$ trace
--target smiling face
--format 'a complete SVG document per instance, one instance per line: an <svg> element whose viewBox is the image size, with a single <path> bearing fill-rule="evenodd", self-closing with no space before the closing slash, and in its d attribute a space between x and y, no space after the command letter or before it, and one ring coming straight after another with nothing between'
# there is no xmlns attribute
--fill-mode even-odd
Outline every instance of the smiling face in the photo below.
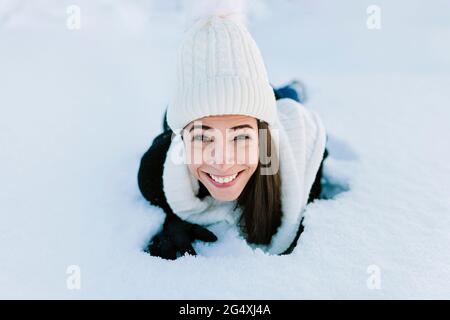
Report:
<svg viewBox="0 0 450 320"><path fill-rule="evenodd" d="M191 174L201 181L215 199L222 201L231 201L237 199L243 190L250 178L257 169L259 161L258 128L257 120L252 117L240 115L222 115L205 117L194 121L188 124L182 134L186 149L187 159L187 164Z"/></svg>

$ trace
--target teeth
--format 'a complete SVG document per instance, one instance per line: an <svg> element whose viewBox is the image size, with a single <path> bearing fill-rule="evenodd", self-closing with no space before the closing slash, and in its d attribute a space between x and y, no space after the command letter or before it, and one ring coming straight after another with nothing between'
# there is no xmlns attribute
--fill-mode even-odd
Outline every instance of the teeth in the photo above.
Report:
<svg viewBox="0 0 450 320"><path fill-rule="evenodd" d="M220 177L210 174L209 174L211 178L215 181L219 183L227 183L232 181L237 177L238 173L236 173L230 176L224 177Z"/></svg>

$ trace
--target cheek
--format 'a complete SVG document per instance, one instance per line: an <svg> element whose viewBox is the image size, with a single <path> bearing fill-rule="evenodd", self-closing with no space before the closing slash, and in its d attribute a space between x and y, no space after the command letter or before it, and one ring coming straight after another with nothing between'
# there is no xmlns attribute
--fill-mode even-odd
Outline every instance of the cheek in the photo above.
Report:
<svg viewBox="0 0 450 320"><path fill-rule="evenodd" d="M191 164L187 164L189 170L192 175L198 179L199 179L198 171L198 167L199 169L200 165Z"/></svg>
<svg viewBox="0 0 450 320"><path fill-rule="evenodd" d="M191 148L191 152L190 153L191 157L188 161L193 164L199 167L203 165L210 165L216 161L215 156L216 152L214 143L210 143L208 144L199 144Z"/></svg>
<svg viewBox="0 0 450 320"><path fill-rule="evenodd" d="M186 152L186 163L190 168L190 170L193 170L197 168L203 164L204 160L204 149L202 145L197 143L193 143L191 144L185 144Z"/></svg>
<svg viewBox="0 0 450 320"><path fill-rule="evenodd" d="M186 153L186 165L187 165L190 172L190 173L198 179L199 177L198 173L198 169L203 165L202 149L197 146L196 148L192 143L192 145L184 146L187 148Z"/></svg>
<svg viewBox="0 0 450 320"><path fill-rule="evenodd" d="M259 162L259 148L257 143L250 142L245 145L238 145L236 148L236 160L238 164L241 164L246 165L252 168L257 166Z"/></svg>

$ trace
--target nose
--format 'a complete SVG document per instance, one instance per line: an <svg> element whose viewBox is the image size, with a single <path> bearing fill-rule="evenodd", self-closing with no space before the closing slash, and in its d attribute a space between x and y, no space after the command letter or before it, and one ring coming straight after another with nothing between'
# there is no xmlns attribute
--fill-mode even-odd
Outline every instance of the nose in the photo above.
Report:
<svg viewBox="0 0 450 320"><path fill-rule="evenodd" d="M234 150L232 146L230 146L226 143L221 143L219 142L214 145L211 156L211 164L216 168L221 171L226 171L235 165L235 161Z"/></svg>

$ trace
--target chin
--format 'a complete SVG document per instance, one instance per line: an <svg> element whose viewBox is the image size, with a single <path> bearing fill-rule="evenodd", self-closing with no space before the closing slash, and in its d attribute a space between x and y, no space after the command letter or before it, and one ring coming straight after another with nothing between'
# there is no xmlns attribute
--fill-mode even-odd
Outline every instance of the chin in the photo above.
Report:
<svg viewBox="0 0 450 320"><path fill-rule="evenodd" d="M214 199L218 200L219 201L233 201L237 199L239 195L240 194L234 195L217 195L213 193L211 193Z"/></svg>

